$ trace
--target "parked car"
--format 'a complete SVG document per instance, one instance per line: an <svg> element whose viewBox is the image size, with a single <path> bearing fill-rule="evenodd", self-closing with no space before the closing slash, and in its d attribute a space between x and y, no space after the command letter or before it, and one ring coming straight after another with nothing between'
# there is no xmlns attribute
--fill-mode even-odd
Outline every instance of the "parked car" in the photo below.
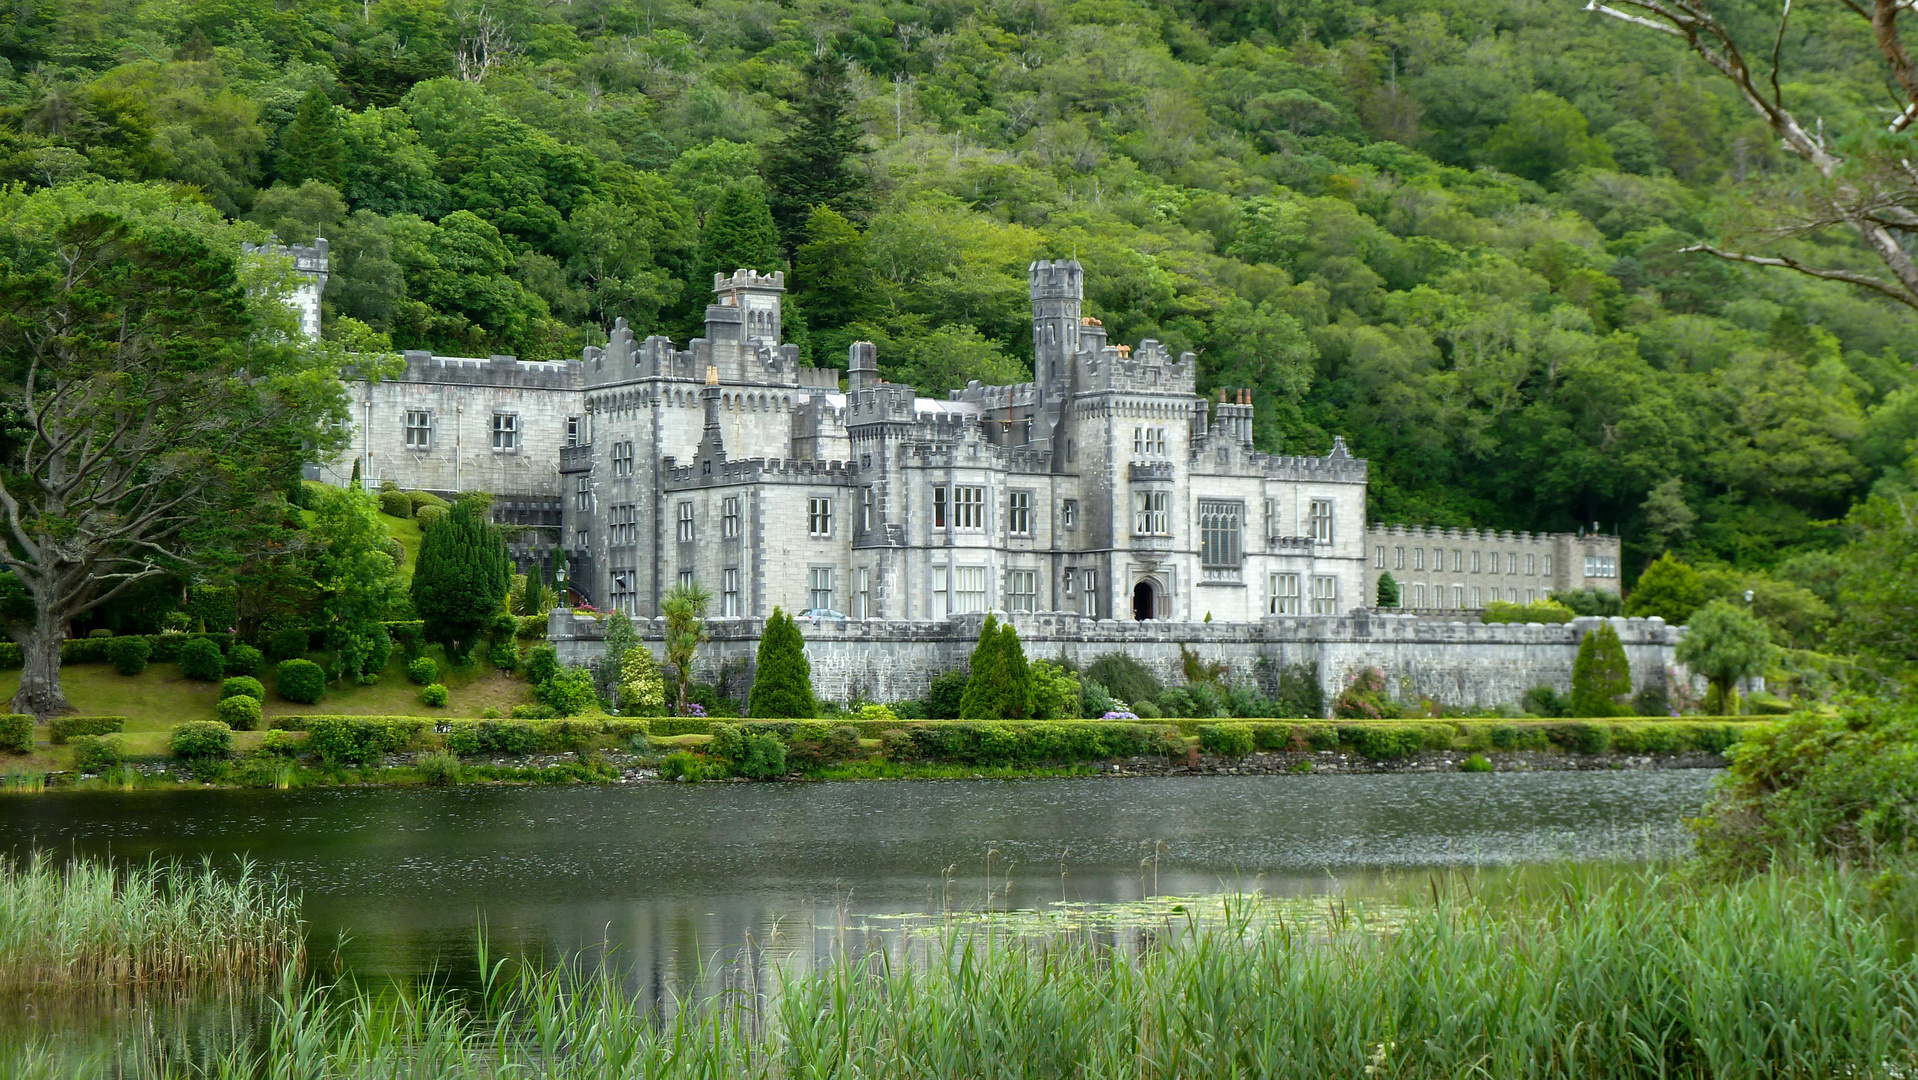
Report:
<svg viewBox="0 0 1918 1080"><path fill-rule="evenodd" d="M801 611L796 618L797 621L809 621L814 622L831 620L844 621L850 618L845 613L829 608L809 608Z"/></svg>

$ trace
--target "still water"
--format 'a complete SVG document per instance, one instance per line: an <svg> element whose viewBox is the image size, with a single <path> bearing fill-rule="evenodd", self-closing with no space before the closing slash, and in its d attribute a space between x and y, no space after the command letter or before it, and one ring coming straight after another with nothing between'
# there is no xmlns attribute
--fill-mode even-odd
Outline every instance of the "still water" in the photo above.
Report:
<svg viewBox="0 0 1918 1080"><path fill-rule="evenodd" d="M745 943L803 952L822 933L880 914L1041 907L1060 899L1101 902L1251 889L1292 895L1339 891L1349 881L1398 869L1669 856L1687 847L1683 819L1699 812L1715 772L1693 770L1552 773L670 785L572 789L498 788L58 793L0 800L0 853L39 849L133 860L210 855L227 866L241 854L285 875L303 895L317 954L334 957L357 977L406 978L431 970L460 982L471 976L477 927L502 949L549 956L606 948L641 981L666 986Z"/></svg>

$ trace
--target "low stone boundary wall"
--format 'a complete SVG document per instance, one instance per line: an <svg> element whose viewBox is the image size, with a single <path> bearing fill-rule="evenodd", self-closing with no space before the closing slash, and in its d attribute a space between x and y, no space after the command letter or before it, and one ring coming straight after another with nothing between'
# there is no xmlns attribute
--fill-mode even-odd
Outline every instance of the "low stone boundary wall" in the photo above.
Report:
<svg viewBox="0 0 1918 1080"><path fill-rule="evenodd" d="M1111 652L1128 654L1172 686L1183 682L1181 648L1192 650L1206 663L1226 663L1233 678L1252 678L1271 694L1282 669L1314 664L1328 703L1363 668L1377 668L1385 675L1388 691L1403 701L1428 698L1456 708L1489 708L1516 701L1531 687L1544 684L1568 693L1577 649L1585 634L1607 620L1617 631L1631 667L1635 688L1691 678L1674 663L1673 650L1682 630L1652 618L1579 618L1565 624L1490 624L1399 614L1356 612L1343 616L1274 618L1255 623L1200 623L1100 620L1055 613L1001 615L1018 630L1029 658L1066 660L1082 667ZM825 699L887 701L923 697L933 676L967 664L985 616L969 615L942 621L851 620L801 624L816 694ZM749 690L763 619L711 619L695 670L696 677L740 698ZM604 623L597 617L556 610L549 616L548 637L564 663L587 666L604 654ZM663 654L663 619L637 623L641 638Z"/></svg>

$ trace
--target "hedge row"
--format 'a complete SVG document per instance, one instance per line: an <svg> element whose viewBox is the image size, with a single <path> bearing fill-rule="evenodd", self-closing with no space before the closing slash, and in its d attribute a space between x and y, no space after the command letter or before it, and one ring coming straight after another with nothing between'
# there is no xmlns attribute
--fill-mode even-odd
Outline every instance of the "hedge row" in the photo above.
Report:
<svg viewBox="0 0 1918 1080"><path fill-rule="evenodd" d="M124 731L126 718L119 716L62 716L49 719L47 725L49 739L52 744L64 744L72 737L118 733Z"/></svg>
<svg viewBox="0 0 1918 1080"><path fill-rule="evenodd" d="M445 727L444 747L457 755L559 753L605 745L624 746L633 736L647 734L647 720L634 718L572 719L553 720L456 720L439 722ZM306 747L329 763L355 765L375 764L385 754L423 747L436 722L429 718L395 716L282 716L271 719L271 729L309 732Z"/></svg>
<svg viewBox="0 0 1918 1080"><path fill-rule="evenodd" d="M1180 753L1185 748L1174 727L1124 722L1041 722L1019 723L962 721L923 725L889 731L883 737L886 756L892 760L991 766L1015 766Z"/></svg>
<svg viewBox="0 0 1918 1080"><path fill-rule="evenodd" d="M34 747L34 717L26 714L0 714L0 752L22 754L31 753Z"/></svg>
<svg viewBox="0 0 1918 1080"><path fill-rule="evenodd" d="M234 642L236 635L228 634L176 634L126 635L141 638L149 644L151 659L166 662L177 661L179 648L187 641L202 637L212 639L224 650ZM108 649L117 638L98 638L70 638L62 642L61 659L63 664L110 663ZM14 642L0 642L0 669L20 669L23 665L23 655L20 645Z"/></svg>

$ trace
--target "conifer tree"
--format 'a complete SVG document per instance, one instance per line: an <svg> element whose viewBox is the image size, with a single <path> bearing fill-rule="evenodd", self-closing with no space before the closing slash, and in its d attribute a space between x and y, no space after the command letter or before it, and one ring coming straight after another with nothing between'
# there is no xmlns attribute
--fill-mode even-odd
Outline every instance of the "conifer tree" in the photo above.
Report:
<svg viewBox="0 0 1918 1080"><path fill-rule="evenodd" d="M308 91L295 116L281 132L281 146L277 170L281 179L294 186L307 179L317 179L338 187L343 181L345 153L340 110L318 89Z"/></svg>
<svg viewBox="0 0 1918 1080"><path fill-rule="evenodd" d="M764 171L772 191L771 212L788 251L803 243L805 228L814 207L826 206L853 220L863 220L871 205L871 178L859 160L862 131L854 113L854 103L844 60L836 56L816 57L808 63L805 88L798 103L799 123L784 140L767 150Z"/></svg>
<svg viewBox="0 0 1918 1080"><path fill-rule="evenodd" d="M1400 586L1388 571L1378 579L1376 593L1376 605L1381 608L1395 608L1400 606L1402 594Z"/></svg>
<svg viewBox="0 0 1918 1080"><path fill-rule="evenodd" d="M415 609L424 622L427 637L444 645L449 657L463 659L502 608L511 580L511 564L500 530L485 519L483 505L464 498L455 504L438 524L424 532L411 587Z"/></svg>
<svg viewBox="0 0 1918 1080"><path fill-rule="evenodd" d="M757 181L742 181L729 185L719 198L700 233L697 263L699 274L695 282L701 290L708 288L713 273L730 274L737 269L746 268L768 273L783 267L778 236L764 196Z"/></svg>
<svg viewBox="0 0 1918 1080"><path fill-rule="evenodd" d="M1629 714L1619 701L1632 692L1630 667L1616 631L1608 624L1602 624L1598 629L1585 634L1575 660L1571 695L1572 715L1579 717L1605 717Z"/></svg>
<svg viewBox="0 0 1918 1080"><path fill-rule="evenodd" d="M1013 719L1030 717L1032 710L1034 681L1016 631L1010 624L1001 624L989 613L971 660L971 675L959 708L962 719Z"/></svg>
<svg viewBox="0 0 1918 1080"><path fill-rule="evenodd" d="M817 703L810 680L810 665L804 653L804 640L793 619L777 606L768 621L758 649L754 678L747 715L756 718L812 719L817 713Z"/></svg>

